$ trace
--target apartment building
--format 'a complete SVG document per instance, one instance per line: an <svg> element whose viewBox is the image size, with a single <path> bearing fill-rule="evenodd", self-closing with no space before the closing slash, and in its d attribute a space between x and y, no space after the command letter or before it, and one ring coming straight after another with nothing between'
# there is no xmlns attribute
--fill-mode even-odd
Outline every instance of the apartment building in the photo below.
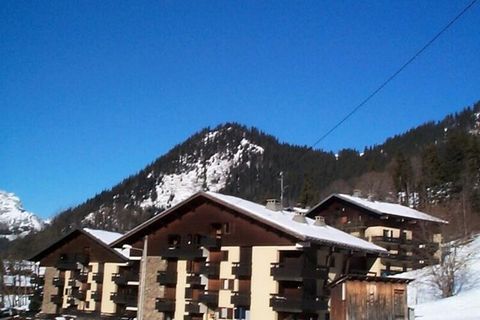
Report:
<svg viewBox="0 0 480 320"><path fill-rule="evenodd" d="M438 263L441 254L440 247L442 241L441 226L449 222L420 211L402 205L384 202L343 194L333 194L314 207L306 215L310 217L324 216L326 223L357 237L376 244L387 249L390 255L379 257L371 267L370 272L383 276L411 270Z"/></svg>
<svg viewBox="0 0 480 320"><path fill-rule="evenodd" d="M375 244L353 236L325 224L323 217L307 218L304 214L282 211L277 202L270 201L266 206L235 197L211 192L199 192L176 206L158 215L111 243L111 247L119 248L131 246L143 256L141 269L141 292L138 299L139 309L138 318L142 320L229 319L277 320L290 319L327 319L329 310L330 283L349 273L366 274L379 255L385 254L386 250Z"/></svg>
<svg viewBox="0 0 480 320"><path fill-rule="evenodd" d="M119 238L121 234L99 230L84 229L72 231L68 234L31 258L32 261L38 261L45 270L43 281L43 299L40 316L44 318L53 318L57 315L62 314L78 316L78 319L97 319L104 317L136 316L137 307L138 275L139 257L130 257L129 250L116 250L109 247L110 243Z"/></svg>

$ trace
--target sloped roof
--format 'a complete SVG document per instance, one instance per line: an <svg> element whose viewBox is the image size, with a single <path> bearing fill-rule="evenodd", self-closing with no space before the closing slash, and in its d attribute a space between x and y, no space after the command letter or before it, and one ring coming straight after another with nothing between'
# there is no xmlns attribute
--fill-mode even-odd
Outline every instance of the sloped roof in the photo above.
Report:
<svg viewBox="0 0 480 320"><path fill-rule="evenodd" d="M57 240L48 246L27 260L34 261L40 261L44 257L67 241L69 241L79 235L82 234L89 238L93 240L105 249L114 253L121 260L125 261L127 258L123 253L113 249L103 240L92 234L91 232L95 233L98 231L102 231L104 230L86 229L88 230L76 229L70 232L60 239Z"/></svg>
<svg viewBox="0 0 480 320"><path fill-rule="evenodd" d="M439 223L448 223L448 221L440 219L431 215L399 204L370 200L363 198L353 196L344 194L332 194L310 210L311 213L328 201L333 198L337 198L358 206L373 212L379 215L390 215L412 219L434 222Z"/></svg>
<svg viewBox="0 0 480 320"><path fill-rule="evenodd" d="M123 234L115 232L108 231L97 229L83 228L83 230L104 243L108 245L121 237L122 237Z"/></svg>
<svg viewBox="0 0 480 320"><path fill-rule="evenodd" d="M315 225L313 219L307 218L305 223L297 222L293 220L295 213L283 211L273 211L268 209L264 206L253 202L236 197L213 192L198 192L187 200L149 220L130 231L125 236L114 242L111 246L115 246L135 233L139 232L144 228L161 219L173 211L180 206L198 197L204 197L212 201L230 208L240 213L242 213L254 219L262 222L293 236L301 241L309 241L339 246L363 251L379 253L387 253L385 249L374 244L350 235L344 232L330 226L321 226Z"/></svg>

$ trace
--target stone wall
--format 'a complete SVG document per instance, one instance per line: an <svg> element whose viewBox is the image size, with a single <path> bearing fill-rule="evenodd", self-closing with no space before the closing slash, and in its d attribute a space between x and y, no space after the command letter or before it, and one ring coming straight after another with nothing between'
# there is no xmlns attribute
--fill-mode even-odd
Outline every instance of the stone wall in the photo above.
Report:
<svg viewBox="0 0 480 320"><path fill-rule="evenodd" d="M164 287L157 283L157 275L158 271L165 271L167 267L167 261L162 259L161 257L155 257L147 257L146 266L145 288L144 301L144 310L143 319L147 320L164 320L164 316L163 313L157 311L155 307L156 299L164 296Z"/></svg>
<svg viewBox="0 0 480 320"><path fill-rule="evenodd" d="M51 302L51 296L58 294L58 289L54 286L52 282L54 277L58 277L58 272L55 268L51 267L46 267L45 272L44 279L45 281L41 311L44 314L55 314L57 311L57 306Z"/></svg>

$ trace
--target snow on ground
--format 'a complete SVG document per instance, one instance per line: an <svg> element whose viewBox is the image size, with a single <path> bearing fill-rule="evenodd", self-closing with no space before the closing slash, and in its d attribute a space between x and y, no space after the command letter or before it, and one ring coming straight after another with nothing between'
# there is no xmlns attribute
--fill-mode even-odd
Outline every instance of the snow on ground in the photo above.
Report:
<svg viewBox="0 0 480 320"><path fill-rule="evenodd" d="M480 233L460 247L458 253L460 257L470 256L468 267L466 271L466 280L463 284L458 295L448 298L441 299L440 290L432 284L431 267L411 271L393 276L396 277L416 279L408 285L408 305L415 309L415 319L428 320L436 320L447 319L451 320L476 319L480 319Z"/></svg>

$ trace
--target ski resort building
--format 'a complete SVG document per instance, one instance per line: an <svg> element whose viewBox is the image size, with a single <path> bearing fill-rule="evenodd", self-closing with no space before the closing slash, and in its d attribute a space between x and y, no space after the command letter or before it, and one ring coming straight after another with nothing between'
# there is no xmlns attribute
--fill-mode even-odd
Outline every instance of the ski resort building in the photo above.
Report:
<svg viewBox="0 0 480 320"><path fill-rule="evenodd" d="M324 216L327 224L360 238L376 244L388 250L389 255L378 258L369 271L379 276L385 276L424 267L438 262L441 255L440 246L442 241L441 230L442 225L449 222L408 207L397 204L377 201L343 194L333 194L314 207L306 215L310 217Z"/></svg>
<svg viewBox="0 0 480 320"><path fill-rule="evenodd" d="M278 202L270 201L263 205L235 197L212 192L198 192L186 200L154 217L122 236L116 233L87 229L73 231L32 258L46 268L43 301L41 315L48 319L60 315L75 315L77 320L88 319L190 320L228 319L273 320L325 320L334 315L332 293L340 290L356 290L357 286L342 284L348 276L366 277L377 259L388 255L387 250L374 243L359 238L327 225L321 215L310 219L303 213L284 211ZM368 287L386 288L393 280L368 277ZM406 309L406 299L396 299L393 306L397 310ZM355 296L353 292L344 292L347 297ZM404 316L390 319L408 319ZM344 308L340 302L336 307Z"/></svg>
<svg viewBox="0 0 480 320"><path fill-rule="evenodd" d="M366 274L378 256L385 253L385 249L326 225L321 217L311 219L302 214L285 212L274 202L270 202L265 206L238 198L211 192L199 192L183 202L142 224L111 244L112 247L132 246L143 251L145 276L143 280L143 294L139 295L139 319L256 319L260 320L307 319L327 319L329 311L330 283L348 273Z"/></svg>
<svg viewBox="0 0 480 320"><path fill-rule="evenodd" d="M31 260L38 261L45 270L43 281L44 286L41 316L45 318L53 318L57 315L63 314L77 316L81 319L84 318L99 319L100 317L135 316L137 311L138 275L139 257L130 257L129 250L114 250L109 245L112 241L119 238L121 234L99 230L84 229L73 231L44 250L34 256Z"/></svg>

